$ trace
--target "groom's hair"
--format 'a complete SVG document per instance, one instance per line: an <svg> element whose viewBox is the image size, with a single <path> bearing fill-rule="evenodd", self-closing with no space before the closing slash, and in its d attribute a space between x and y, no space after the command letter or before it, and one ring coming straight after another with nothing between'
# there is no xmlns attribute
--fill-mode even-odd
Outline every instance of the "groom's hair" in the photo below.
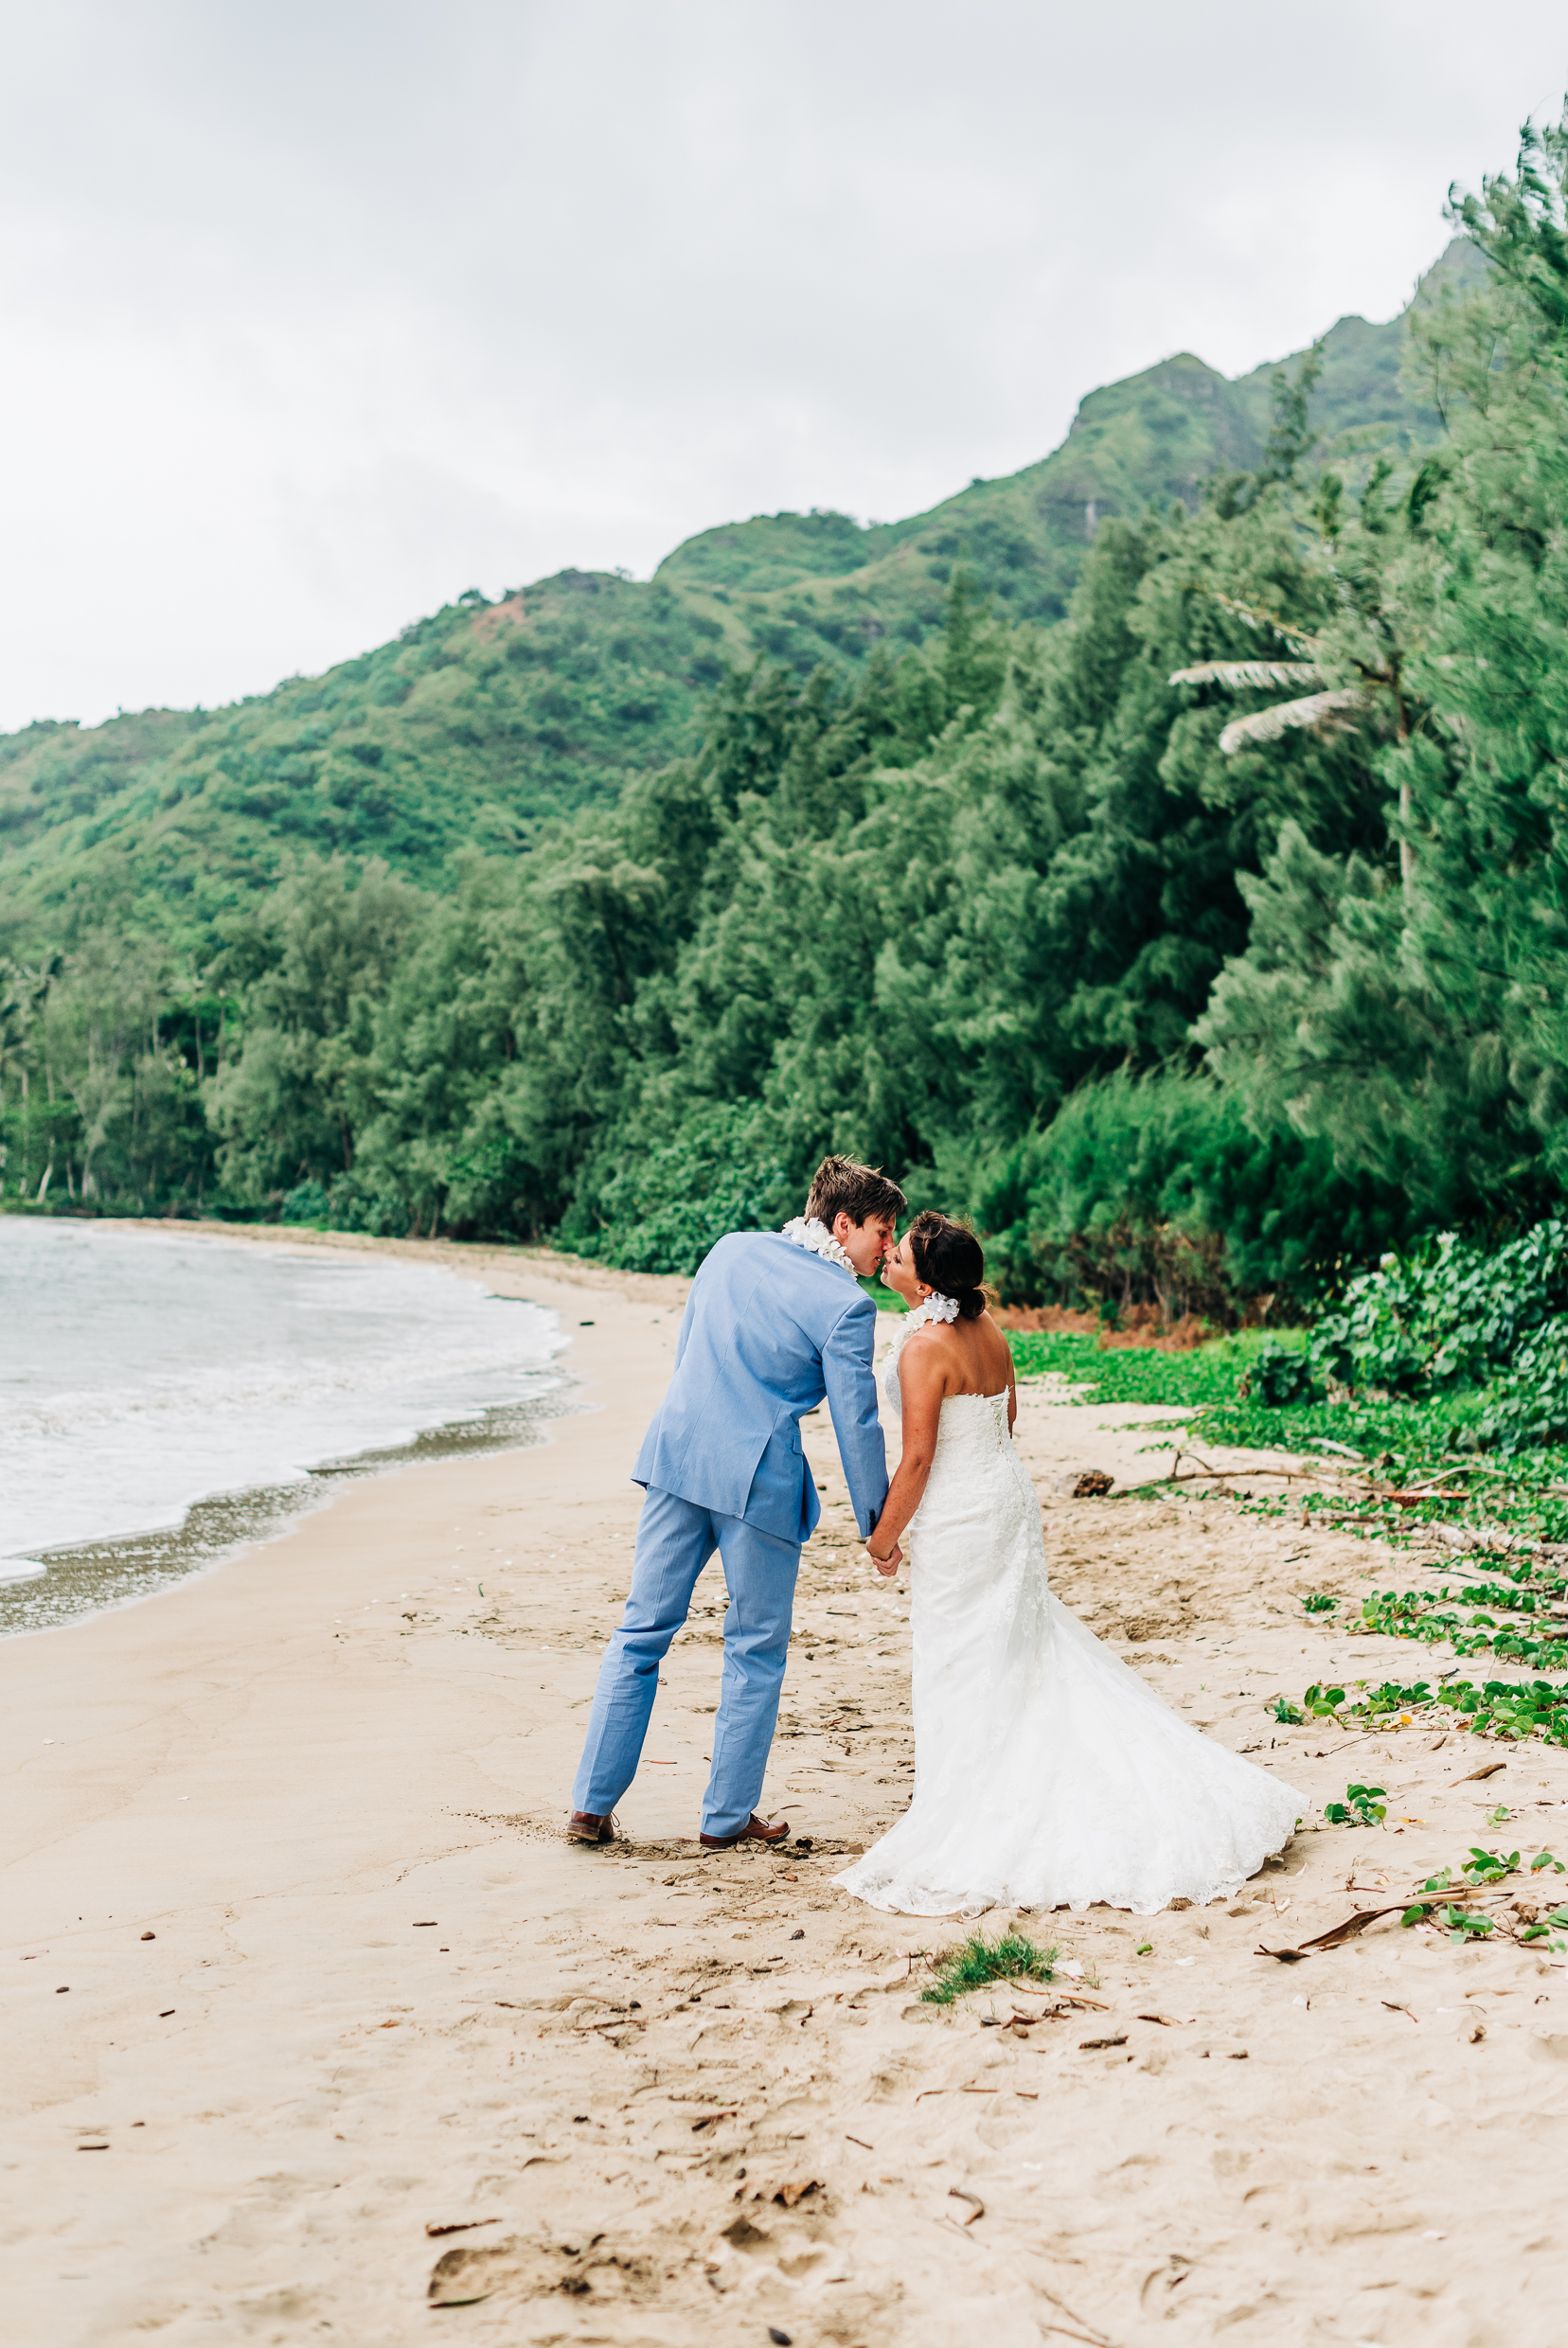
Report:
<svg viewBox="0 0 1568 2348"><path fill-rule="evenodd" d="M825 1157L812 1181L806 1210L807 1220L819 1219L830 1229L838 1213L846 1212L857 1228L870 1218L896 1218L908 1202L900 1187L880 1171L841 1156Z"/></svg>

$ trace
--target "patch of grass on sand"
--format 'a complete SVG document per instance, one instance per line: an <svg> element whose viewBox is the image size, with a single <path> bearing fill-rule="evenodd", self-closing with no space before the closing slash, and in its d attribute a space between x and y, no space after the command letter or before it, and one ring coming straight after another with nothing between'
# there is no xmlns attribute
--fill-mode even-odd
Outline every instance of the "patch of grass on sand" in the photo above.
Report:
<svg viewBox="0 0 1568 2348"><path fill-rule="evenodd" d="M1086 1390L1067 1398L1095 1403L1168 1404L1202 1409L1232 1400L1239 1379L1264 1341L1262 1331L1216 1340L1187 1352L1169 1354L1144 1347L1103 1347L1096 1337L1073 1332L1007 1332L1019 1377L1059 1376Z"/></svg>
<svg viewBox="0 0 1568 2348"><path fill-rule="evenodd" d="M1184 1440L1205 1441L1239 1448L1327 1452L1353 1459L1387 1456L1412 1477L1421 1468L1445 1467L1470 1446L1470 1432L1488 1406L1482 1390L1447 1391L1417 1399L1372 1391L1332 1402L1323 1399L1274 1407L1238 1391L1265 1343L1299 1349L1306 1332L1246 1330L1175 1354L1136 1347L1104 1348L1094 1336L1075 1333L1011 1332L1008 1338L1019 1378L1056 1376L1072 1382L1060 1400L1078 1404L1171 1406L1194 1414L1180 1428ZM1524 1458L1507 1463L1513 1484L1531 1472ZM1551 1473L1561 1476L1560 1453Z"/></svg>
<svg viewBox="0 0 1568 2348"><path fill-rule="evenodd" d="M1028 1978L1049 1983L1053 1978L1058 1950L1054 1948L1042 1950L1024 1935L1009 1932L991 1942L977 1934L935 1959L935 1982L921 1993L924 2001L949 2005L964 1994L995 1982Z"/></svg>

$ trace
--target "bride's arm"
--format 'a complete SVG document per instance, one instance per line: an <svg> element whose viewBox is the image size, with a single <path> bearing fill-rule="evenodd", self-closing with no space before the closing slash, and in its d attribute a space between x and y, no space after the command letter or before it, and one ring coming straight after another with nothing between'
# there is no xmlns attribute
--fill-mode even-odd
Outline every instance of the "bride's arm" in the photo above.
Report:
<svg viewBox="0 0 1568 2348"><path fill-rule="evenodd" d="M878 1571L885 1576L897 1573L899 1539L918 1508L928 1480L935 1447L940 1410L947 1381L946 1372L934 1345L920 1340L918 1332L917 1341L906 1346L899 1364L899 1378L902 1405L902 1448L900 1461L867 1546Z"/></svg>

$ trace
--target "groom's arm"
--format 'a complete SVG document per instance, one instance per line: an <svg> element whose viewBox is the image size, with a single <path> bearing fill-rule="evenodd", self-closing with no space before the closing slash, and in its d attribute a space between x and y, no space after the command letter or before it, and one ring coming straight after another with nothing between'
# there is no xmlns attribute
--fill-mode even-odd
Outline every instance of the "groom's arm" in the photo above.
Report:
<svg viewBox="0 0 1568 2348"><path fill-rule="evenodd" d="M699 1293L711 1278L713 1257L712 1253L698 1269L693 1279L679 1326L671 1375L680 1369L692 1329L699 1300Z"/></svg>
<svg viewBox="0 0 1568 2348"><path fill-rule="evenodd" d="M888 1487L884 1448L872 1365L877 1312L870 1297L861 1291L840 1318L824 1345L822 1357L826 1389L857 1526L863 1537L869 1536L885 1500Z"/></svg>
<svg viewBox="0 0 1568 2348"><path fill-rule="evenodd" d="M679 1369L686 1345L693 1319L695 1295L694 1290L688 1296L678 1332L673 1367L675 1371Z"/></svg>

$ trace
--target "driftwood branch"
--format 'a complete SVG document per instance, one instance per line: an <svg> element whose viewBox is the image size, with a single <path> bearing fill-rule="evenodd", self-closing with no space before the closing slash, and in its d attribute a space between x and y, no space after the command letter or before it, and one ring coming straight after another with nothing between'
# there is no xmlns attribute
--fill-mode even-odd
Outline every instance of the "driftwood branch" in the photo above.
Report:
<svg viewBox="0 0 1568 2348"><path fill-rule="evenodd" d="M1280 1949L1259 1947L1255 1953L1291 1965L1313 1954L1325 1952L1358 1935L1376 1921L1392 1914L1401 1914L1417 1906L1427 1909L1469 1903L1478 1906L1500 1895L1495 1887L1489 1891L1467 1884L1458 1884L1442 1891L1411 1893L1385 1906L1356 1912L1334 1927L1293 1947Z"/></svg>

